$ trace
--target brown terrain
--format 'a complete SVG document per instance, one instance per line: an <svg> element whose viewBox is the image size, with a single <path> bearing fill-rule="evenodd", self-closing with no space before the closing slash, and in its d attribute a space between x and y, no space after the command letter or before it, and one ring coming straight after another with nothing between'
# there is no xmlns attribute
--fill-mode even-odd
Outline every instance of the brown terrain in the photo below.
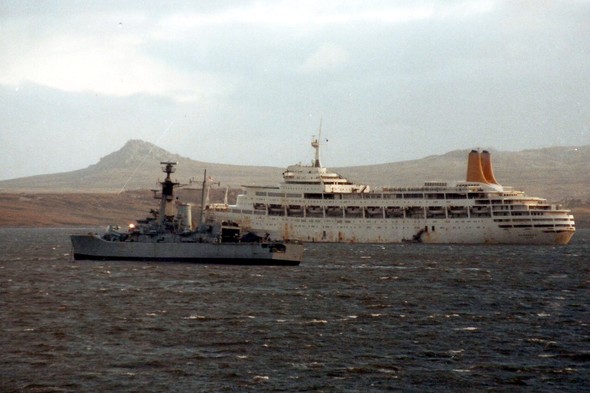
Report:
<svg viewBox="0 0 590 393"><path fill-rule="evenodd" d="M125 225L147 217L151 209L158 209L158 201L154 199L153 194L150 190L136 190L119 193L0 193L0 227L90 227L105 226L109 224ZM181 201L193 203L193 217L195 217L200 207L201 189L183 189L176 193ZM218 189L211 192L210 197L211 201L222 202L225 191ZM230 196L235 201L236 190L232 190Z"/></svg>
<svg viewBox="0 0 590 393"><path fill-rule="evenodd" d="M123 225L145 217L157 204L150 189L160 188L155 180L162 177L159 161L175 161L179 163L175 178L187 185L178 192L180 200L193 203L195 211L200 203L200 184L205 168L221 186L211 191L211 201L222 201L226 183L232 186L228 201L234 201L240 184L275 184L280 181L283 168L240 166L199 162L173 154L144 141L129 141L123 148L101 159L98 163L87 168L71 172L0 181L0 227L93 227L116 223ZM496 177L501 183L526 191L528 195L545 197L552 202L559 202L572 209L578 228L590 228L590 146L559 147L518 152L492 152ZM455 151L439 156L433 156L418 160L357 167L333 168L338 172L354 181L376 186L399 185L418 185L425 180L456 180L464 178L468 151Z"/></svg>

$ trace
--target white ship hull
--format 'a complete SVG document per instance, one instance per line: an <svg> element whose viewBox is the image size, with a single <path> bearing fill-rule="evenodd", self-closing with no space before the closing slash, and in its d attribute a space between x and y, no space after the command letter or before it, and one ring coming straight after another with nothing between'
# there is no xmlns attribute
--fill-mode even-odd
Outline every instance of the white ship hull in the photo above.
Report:
<svg viewBox="0 0 590 393"><path fill-rule="evenodd" d="M277 237L300 240L305 242L392 243L415 242L441 244L567 244L575 232L571 229L560 229L544 227L500 228L492 218L480 219L425 219L421 220L411 219L368 219L342 220L330 218L256 217L241 214L224 213L220 215L241 222L244 227L259 233L269 233L271 237Z"/></svg>
<svg viewBox="0 0 590 393"><path fill-rule="evenodd" d="M298 265L303 257L303 245L291 243L286 244L262 243L217 243L179 242L160 243L154 242L108 241L96 235L72 235L71 239L74 250L74 260L110 260L176 262L183 262L217 264L270 265Z"/></svg>

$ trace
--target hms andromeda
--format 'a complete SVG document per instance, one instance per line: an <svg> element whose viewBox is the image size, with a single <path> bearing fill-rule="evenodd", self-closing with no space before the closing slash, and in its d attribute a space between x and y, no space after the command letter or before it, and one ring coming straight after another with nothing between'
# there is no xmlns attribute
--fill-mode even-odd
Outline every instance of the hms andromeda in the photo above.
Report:
<svg viewBox="0 0 590 393"><path fill-rule="evenodd" d="M209 204L206 213L209 220L231 220L240 223L245 230L269 234L273 237L311 242L392 243L404 242L470 244L568 244L575 231L574 218L570 211L549 203L544 198L526 196L524 192L503 186L494 177L490 152L474 150L468 154L466 181L449 182L429 181L418 187L385 187L373 190L368 186L354 183L322 166L320 162L320 137L312 139L315 156L310 165L291 165L283 173L283 181L277 186L244 186L245 193L238 195L236 204Z"/></svg>
<svg viewBox="0 0 590 393"><path fill-rule="evenodd" d="M238 224L229 220L218 222L211 222L205 225L201 222L201 213L198 226L194 228L190 204L182 203L174 197L174 189L181 185L170 178L175 169L176 162L162 162L166 178L161 184L161 193L154 190L154 197L160 201L159 210L151 209L151 216L132 224L125 230L117 226L110 225L104 234L71 235L74 260L111 260L173 262L186 262L216 264L273 265L298 265L303 257L304 245L292 242L271 241L268 237L263 238L251 233L244 233ZM207 180L206 175L203 184L203 195L206 191Z"/></svg>

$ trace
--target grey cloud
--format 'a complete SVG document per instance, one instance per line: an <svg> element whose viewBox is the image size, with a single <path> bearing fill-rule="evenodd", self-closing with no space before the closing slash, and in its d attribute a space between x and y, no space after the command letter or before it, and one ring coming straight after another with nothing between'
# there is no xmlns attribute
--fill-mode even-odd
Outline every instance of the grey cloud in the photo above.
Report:
<svg viewBox="0 0 590 393"><path fill-rule="evenodd" d="M471 16L445 17L401 23L368 23L361 21L297 29L293 26L242 24L190 28L172 37L158 31L160 21L171 15L186 12L215 12L238 3L201 3L194 8L188 2L171 10L158 5L129 3L120 6L104 3L99 14L106 19L95 19L84 34L99 32L110 35L110 27L97 26L114 15L132 15L135 19L123 20L125 33L142 38L136 49L144 56L178 73L207 72L226 84L226 88L191 103L176 102L156 95L141 94L127 97L98 97L89 93L72 93L38 87L22 89L17 95L12 87L0 88L0 100L11 104L0 109L1 139L11 139L11 153L3 155L6 164L15 165L23 153L34 151L42 165L22 164L20 175L88 166L132 138L146 139L176 153L204 161L279 166L309 159L309 139L323 118L324 133L331 141L325 149L325 163L334 167L404 160L477 146L506 150L590 143L589 123L590 42L585 38L590 12L589 2L550 2L552 7L531 9L513 6L514 2L499 2L491 10ZM327 63L311 72L304 72L306 62L325 47L337 48L342 56L339 62ZM38 9L48 15L30 16L31 25L47 21L46 34L60 28L61 15L68 10L51 4L56 10ZM69 148L68 159L52 161L55 157L65 154L66 148L44 150L38 140L49 133ZM76 141L80 129L96 142L93 150ZM83 30L83 16L71 23ZM360 3L349 3L342 12L358 7ZM171 125L166 139L160 136ZM0 174L0 178L11 176L14 172Z"/></svg>

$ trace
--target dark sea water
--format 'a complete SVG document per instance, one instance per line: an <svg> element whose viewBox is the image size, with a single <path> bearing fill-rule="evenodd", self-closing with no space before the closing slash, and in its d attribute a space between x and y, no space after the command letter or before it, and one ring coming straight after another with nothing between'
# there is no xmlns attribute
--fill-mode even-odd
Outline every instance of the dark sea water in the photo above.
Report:
<svg viewBox="0 0 590 393"><path fill-rule="evenodd" d="M0 229L0 392L407 392L443 391L460 392L590 392L590 230L579 230L569 246L528 246L322 245L307 245L305 260L299 267L251 267L157 263L71 261L67 229Z"/></svg>

